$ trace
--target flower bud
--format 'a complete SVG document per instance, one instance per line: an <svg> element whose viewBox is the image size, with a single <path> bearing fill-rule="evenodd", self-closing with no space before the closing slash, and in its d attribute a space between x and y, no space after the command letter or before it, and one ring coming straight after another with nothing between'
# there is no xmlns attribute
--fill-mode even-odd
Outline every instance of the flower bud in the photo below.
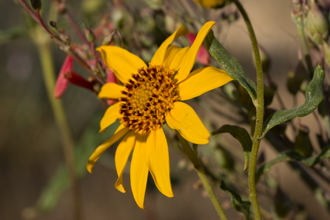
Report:
<svg viewBox="0 0 330 220"><path fill-rule="evenodd" d="M217 8L223 6L226 1L227 0L194 0L196 3L204 7L209 8Z"/></svg>
<svg viewBox="0 0 330 220"><path fill-rule="evenodd" d="M32 9L39 10L41 9L41 0L30 0L31 6L34 8Z"/></svg>
<svg viewBox="0 0 330 220"><path fill-rule="evenodd" d="M306 19L306 30L307 34L312 41L317 44L320 44L327 35L328 29L328 24L326 19L318 7L313 1L311 7L311 8L308 13Z"/></svg>
<svg viewBox="0 0 330 220"><path fill-rule="evenodd" d="M95 37L93 31L87 28L84 29L84 30L86 38L88 41L89 42L94 42L95 41Z"/></svg>
<svg viewBox="0 0 330 220"><path fill-rule="evenodd" d="M323 40L323 45L324 55L325 61L328 66L330 66L330 48L328 44L324 41Z"/></svg>
<svg viewBox="0 0 330 220"><path fill-rule="evenodd" d="M93 86L93 82L88 81L84 78L78 74L74 72L66 72L64 75L64 76L70 83L79 87L85 88L94 92Z"/></svg>

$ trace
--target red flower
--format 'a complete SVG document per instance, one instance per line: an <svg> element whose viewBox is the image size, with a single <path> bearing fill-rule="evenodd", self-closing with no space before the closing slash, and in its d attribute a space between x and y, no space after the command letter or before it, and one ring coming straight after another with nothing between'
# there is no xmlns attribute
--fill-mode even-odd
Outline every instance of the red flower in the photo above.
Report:
<svg viewBox="0 0 330 220"><path fill-rule="evenodd" d="M55 98L60 98L62 95L66 90L69 82L74 85L88 89L94 92L93 86L93 82L91 82L87 80L78 74L72 71L73 67L73 60L71 56L67 56L63 64L61 69L56 83L55 90L54 94Z"/></svg>
<svg viewBox="0 0 330 220"><path fill-rule="evenodd" d="M55 98L60 98L62 95L66 90L69 82L67 78L65 76L66 73L72 72L73 64L73 60L71 56L67 56L63 64L58 77L57 80L55 87L55 91L54 94Z"/></svg>
<svg viewBox="0 0 330 220"><path fill-rule="evenodd" d="M202 45L199 50L199 51L197 55L197 61L204 65L209 65L210 61L210 57L208 52L204 46ZM191 32L187 34L187 35L188 40L190 44L191 46L194 41L196 37L196 35Z"/></svg>

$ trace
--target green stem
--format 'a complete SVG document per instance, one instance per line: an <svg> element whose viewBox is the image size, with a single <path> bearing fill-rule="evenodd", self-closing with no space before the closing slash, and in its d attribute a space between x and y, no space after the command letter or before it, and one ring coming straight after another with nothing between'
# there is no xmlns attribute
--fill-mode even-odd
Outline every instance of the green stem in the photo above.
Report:
<svg viewBox="0 0 330 220"><path fill-rule="evenodd" d="M216 210L218 215L221 220L227 220L226 214L225 214L223 209L219 201L216 196L214 191L210 183L203 165L197 155L197 151L193 149L189 146L188 142L178 134L182 147L178 149L192 162L199 177L204 187L207 192L210 199L213 205Z"/></svg>
<svg viewBox="0 0 330 220"><path fill-rule="evenodd" d="M253 49L255 63L257 75L257 92L256 115L256 119L252 145L252 149L250 154L248 175L249 189L249 195L250 201L252 205L254 216L256 220L261 220L260 208L258 202L256 191L256 183L255 179L256 171L256 163L261 139L260 139L262 132L263 127L264 107L264 88L263 75L262 64L259 52L259 49L255 33L249 18L244 8L241 3L237 0L232 0L235 4L240 12L244 20L248 30L249 35Z"/></svg>
<svg viewBox="0 0 330 220"><path fill-rule="evenodd" d="M78 187L75 173L74 144L65 114L62 104L61 100L57 100L54 96L55 82L55 74L54 69L53 58L51 52L49 41L49 37L44 31L37 27L34 36L35 42L37 46L40 58L44 80L45 85L47 90L48 97L50 101L56 121L62 136L63 142L63 149L66 163L68 170L72 191L74 211L74 219L77 220L81 219L80 212L80 195Z"/></svg>

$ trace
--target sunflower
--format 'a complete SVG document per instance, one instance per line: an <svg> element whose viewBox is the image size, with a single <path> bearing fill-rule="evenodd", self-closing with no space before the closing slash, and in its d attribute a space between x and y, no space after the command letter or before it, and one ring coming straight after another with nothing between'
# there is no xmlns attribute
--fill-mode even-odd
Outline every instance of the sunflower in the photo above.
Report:
<svg viewBox="0 0 330 220"><path fill-rule="evenodd" d="M170 176L170 171L168 147L165 135L162 127L166 121L170 128L177 130L182 137L195 144L207 144L210 134L193 109L182 101L191 99L227 83L233 79L225 71L212 67L208 67L197 69L190 73L202 42L215 22L209 21L203 25L191 47L180 48L170 44L177 38L187 32L183 26L179 28L163 42L152 58L148 66L138 57L124 49L116 46L102 46L97 49L102 55L102 59L115 74L122 84L108 83L103 86L99 94L99 98L115 99L119 101L107 109L100 123L100 131L104 131L109 126L119 119L120 125L111 138L96 148L88 160L87 169L91 174L94 165L99 158L108 148L121 139L115 154L115 164L118 177L114 187L121 192L126 192L123 182L123 174L125 166L132 151L130 171L130 183L133 196L138 206L143 208L147 179L150 172L155 184L160 192L168 197L173 197Z"/></svg>

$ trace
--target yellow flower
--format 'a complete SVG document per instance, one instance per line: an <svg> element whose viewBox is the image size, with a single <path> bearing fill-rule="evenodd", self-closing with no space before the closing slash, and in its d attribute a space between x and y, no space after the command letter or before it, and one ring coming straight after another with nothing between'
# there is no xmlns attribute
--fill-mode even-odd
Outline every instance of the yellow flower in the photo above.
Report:
<svg viewBox="0 0 330 220"><path fill-rule="evenodd" d="M222 5L226 0L193 0L198 4L199 4L204 7L211 8L217 7Z"/></svg>
<svg viewBox="0 0 330 220"><path fill-rule="evenodd" d="M215 23L210 21L202 27L191 47L180 48L170 44L177 38L185 33L185 28L180 27L164 41L154 55L148 66L139 58L126 50L116 46L102 46L98 48L106 65L113 71L122 84L108 83L103 86L99 94L100 98L115 99L119 101L107 109L100 123L100 131L104 130L118 119L120 120L120 125L112 137L98 147L90 157L86 169L91 172L94 165L99 158L109 147L122 138L115 153L115 162L118 178L114 187L121 192L126 192L123 182L123 172L129 156L133 150L130 169L130 182L133 195L138 207L143 208L147 180L149 171L155 183L161 193L168 197L173 197L170 179L170 170L168 148L166 138L162 126L166 122L170 128L177 130L186 140L198 144L207 144L210 134L193 109L182 101L190 99L223 85L232 80L224 71L213 67L200 68L190 73L193 66L199 49L208 32Z"/></svg>

